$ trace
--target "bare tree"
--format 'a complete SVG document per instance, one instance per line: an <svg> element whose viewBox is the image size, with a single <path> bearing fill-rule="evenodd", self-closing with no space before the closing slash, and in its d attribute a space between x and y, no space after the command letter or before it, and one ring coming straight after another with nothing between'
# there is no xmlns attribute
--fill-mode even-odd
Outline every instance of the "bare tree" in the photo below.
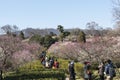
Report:
<svg viewBox="0 0 120 80"><path fill-rule="evenodd" d="M112 0L113 4L113 14L112 12L113 16L113 17L115 21L115 32L114 32L118 37L120 34L120 0Z"/></svg>
<svg viewBox="0 0 120 80"><path fill-rule="evenodd" d="M97 23L93 21L92 22L88 22L86 25L87 28L90 32L91 37L92 36L96 36L97 34L97 36L102 34L100 32L102 29L103 28L99 26L98 23Z"/></svg>
<svg viewBox="0 0 120 80"><path fill-rule="evenodd" d="M112 0L113 4L113 16L115 20L119 21L120 19L120 0Z"/></svg>
<svg viewBox="0 0 120 80"><path fill-rule="evenodd" d="M7 34L11 34L12 32L16 32L18 29L19 28L15 25L11 26L12 25L5 25L0 28Z"/></svg>

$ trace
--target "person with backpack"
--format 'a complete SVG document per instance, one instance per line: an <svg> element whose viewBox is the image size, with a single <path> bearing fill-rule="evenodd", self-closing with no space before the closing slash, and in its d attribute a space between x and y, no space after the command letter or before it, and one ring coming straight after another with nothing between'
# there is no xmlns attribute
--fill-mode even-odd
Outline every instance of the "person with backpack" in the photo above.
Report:
<svg viewBox="0 0 120 80"><path fill-rule="evenodd" d="M98 67L98 72L100 79L100 80L104 80L104 74L105 66L103 60Z"/></svg>
<svg viewBox="0 0 120 80"><path fill-rule="evenodd" d="M70 78L69 80L75 80L75 73L74 66L74 62L73 61L69 64L69 68Z"/></svg>
<svg viewBox="0 0 120 80"><path fill-rule="evenodd" d="M112 62L109 58L107 61L106 67L105 65L105 70L104 74L106 75L106 80L113 80L113 79L116 75L116 73Z"/></svg>

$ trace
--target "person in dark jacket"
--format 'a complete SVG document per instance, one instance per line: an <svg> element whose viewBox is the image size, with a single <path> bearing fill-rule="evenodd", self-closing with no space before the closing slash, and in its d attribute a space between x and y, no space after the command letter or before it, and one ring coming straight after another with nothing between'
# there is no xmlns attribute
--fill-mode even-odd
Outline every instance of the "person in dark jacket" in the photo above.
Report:
<svg viewBox="0 0 120 80"><path fill-rule="evenodd" d="M114 76L115 78L116 73L114 69L114 67L112 62L109 58L107 61L107 65L105 67L105 74L107 77L107 79L105 80L113 80Z"/></svg>
<svg viewBox="0 0 120 80"><path fill-rule="evenodd" d="M72 61L69 65L69 70L70 76L70 80L75 80L75 73L74 66L74 62Z"/></svg>

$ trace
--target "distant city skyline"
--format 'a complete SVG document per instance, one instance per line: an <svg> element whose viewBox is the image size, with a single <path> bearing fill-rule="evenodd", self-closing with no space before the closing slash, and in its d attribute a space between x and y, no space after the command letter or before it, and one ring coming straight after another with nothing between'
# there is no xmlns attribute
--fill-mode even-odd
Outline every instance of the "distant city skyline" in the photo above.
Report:
<svg viewBox="0 0 120 80"><path fill-rule="evenodd" d="M114 23L112 15L112 4L111 0L0 0L0 27L5 25L8 24L13 25L17 25L20 29L31 28L40 28L38 29L52 28L56 29L57 27L57 25L62 25L66 29L72 28L76 28L85 29L88 22L94 21L99 24L99 26L103 27L104 28L110 27L112 28Z"/></svg>

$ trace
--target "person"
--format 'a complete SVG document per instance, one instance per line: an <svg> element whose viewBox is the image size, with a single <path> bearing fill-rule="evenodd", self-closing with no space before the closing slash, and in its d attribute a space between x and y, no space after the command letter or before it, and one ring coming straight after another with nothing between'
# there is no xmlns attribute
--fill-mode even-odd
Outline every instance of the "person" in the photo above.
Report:
<svg viewBox="0 0 120 80"><path fill-rule="evenodd" d="M49 63L48 59L45 63L45 67L48 68L49 68Z"/></svg>
<svg viewBox="0 0 120 80"><path fill-rule="evenodd" d="M49 61L49 67L52 68L54 64L54 57L51 57Z"/></svg>
<svg viewBox="0 0 120 80"><path fill-rule="evenodd" d="M45 67L45 59L46 53L47 52L43 51L42 52L39 56L40 59L43 66L44 65Z"/></svg>
<svg viewBox="0 0 120 80"><path fill-rule="evenodd" d="M100 80L104 80L104 72L105 66L103 60L98 67L98 72L100 79Z"/></svg>
<svg viewBox="0 0 120 80"><path fill-rule="evenodd" d="M45 51L41 51L43 52L38 56L41 58L45 57L46 56L46 52Z"/></svg>
<svg viewBox="0 0 120 80"><path fill-rule="evenodd" d="M72 61L69 66L70 79L71 80L75 80L75 73L74 66L74 62Z"/></svg>
<svg viewBox="0 0 120 80"><path fill-rule="evenodd" d="M44 56L41 60L42 65L45 66L45 61L46 63Z"/></svg>
<svg viewBox="0 0 120 80"><path fill-rule="evenodd" d="M84 80L92 80L92 77L91 66L89 62L84 62Z"/></svg>
<svg viewBox="0 0 120 80"><path fill-rule="evenodd" d="M48 57L46 55L45 57L45 61L48 61Z"/></svg>
<svg viewBox="0 0 120 80"><path fill-rule="evenodd" d="M105 74L107 79L105 80L113 80L113 79L116 75L116 73L112 62L109 58L107 61L106 67L105 65L105 70L104 74Z"/></svg>
<svg viewBox="0 0 120 80"><path fill-rule="evenodd" d="M55 69L59 68L59 61L58 63L57 59L54 61L53 68L57 68Z"/></svg>

